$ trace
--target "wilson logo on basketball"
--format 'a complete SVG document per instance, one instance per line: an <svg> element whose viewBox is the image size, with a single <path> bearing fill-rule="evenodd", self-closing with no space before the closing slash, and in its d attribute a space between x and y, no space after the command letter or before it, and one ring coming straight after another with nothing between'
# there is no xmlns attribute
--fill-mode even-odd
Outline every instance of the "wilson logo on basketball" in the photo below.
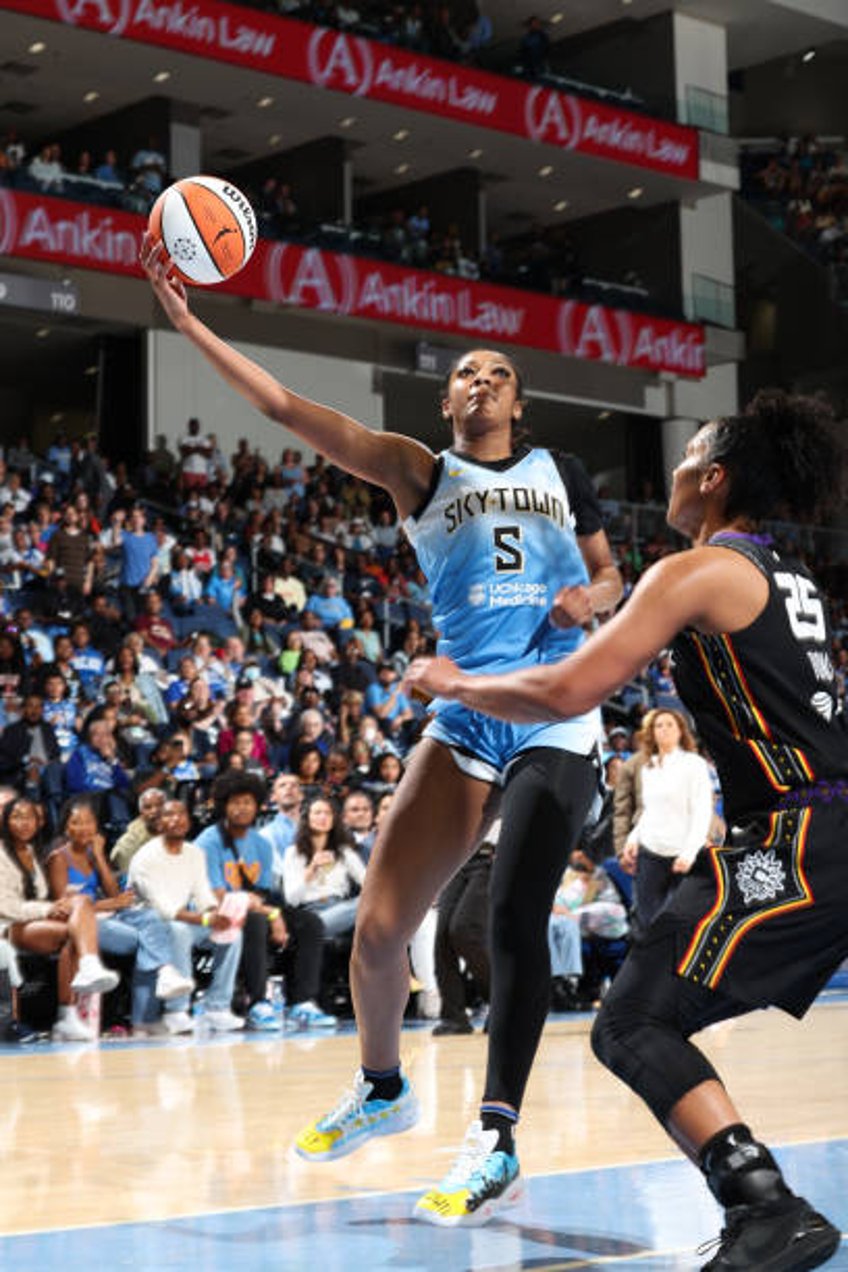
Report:
<svg viewBox="0 0 848 1272"><path fill-rule="evenodd" d="M243 268L253 251L257 236L256 220L250 202L235 186L218 178L198 176L180 180L168 188L156 201L149 217L148 228L154 238L161 240L169 257L185 281L201 285L212 285L232 276Z"/></svg>

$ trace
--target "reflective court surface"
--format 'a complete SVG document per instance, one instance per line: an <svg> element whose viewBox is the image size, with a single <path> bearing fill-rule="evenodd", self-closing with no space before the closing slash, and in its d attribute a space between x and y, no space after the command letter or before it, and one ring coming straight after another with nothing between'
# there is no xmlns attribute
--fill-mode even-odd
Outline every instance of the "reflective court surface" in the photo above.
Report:
<svg viewBox="0 0 848 1272"><path fill-rule="evenodd" d="M355 1035L263 1037L32 1049L0 1052L0 1140L5 1158L0 1203L0 1266L19 1269L103 1267L240 1269L411 1270L626 1268L649 1270L697 1268L710 1257L694 1250L717 1235L722 1219L698 1173L678 1156L648 1113L590 1054L590 1016L552 1017L545 1032L519 1130L518 1149L528 1186L526 1199L483 1228L455 1230L436 1229L411 1219L416 1196L445 1172L477 1107L484 1062L483 1036L432 1038L428 1027L405 1031L402 1057L422 1103L423 1119L411 1132L371 1142L337 1162L309 1165L292 1156L290 1144L303 1123L329 1108L351 1078L357 1058ZM770 1011L708 1030L700 1039L754 1129L777 1151L790 1183L848 1233L848 996L825 995L801 1025ZM848 1239L828 1266L848 1272Z"/></svg>

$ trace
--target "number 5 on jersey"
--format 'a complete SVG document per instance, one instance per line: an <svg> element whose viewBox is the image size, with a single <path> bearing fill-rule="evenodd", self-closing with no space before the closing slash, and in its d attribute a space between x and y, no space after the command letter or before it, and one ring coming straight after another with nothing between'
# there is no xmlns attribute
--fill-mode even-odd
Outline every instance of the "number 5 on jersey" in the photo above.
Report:
<svg viewBox="0 0 848 1272"><path fill-rule="evenodd" d="M522 527L517 525L510 526L497 526L493 528L493 536L495 569L497 573L521 573L524 569L524 552L520 546L522 539Z"/></svg>

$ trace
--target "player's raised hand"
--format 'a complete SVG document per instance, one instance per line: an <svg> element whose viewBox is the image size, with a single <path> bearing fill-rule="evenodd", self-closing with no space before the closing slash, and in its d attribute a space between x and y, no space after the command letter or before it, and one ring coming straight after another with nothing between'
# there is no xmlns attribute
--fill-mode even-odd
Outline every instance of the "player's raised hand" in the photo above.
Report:
<svg viewBox="0 0 848 1272"><path fill-rule="evenodd" d="M145 272L158 299L170 321L178 329L189 313L186 289L180 279L173 271L173 266L161 242L145 231L143 237L139 257L140 263Z"/></svg>

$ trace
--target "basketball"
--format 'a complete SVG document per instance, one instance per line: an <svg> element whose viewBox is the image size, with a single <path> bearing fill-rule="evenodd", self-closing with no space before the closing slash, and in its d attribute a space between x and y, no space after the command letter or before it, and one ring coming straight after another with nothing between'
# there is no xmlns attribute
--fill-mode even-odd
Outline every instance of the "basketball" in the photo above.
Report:
<svg viewBox="0 0 848 1272"><path fill-rule="evenodd" d="M236 274L249 260L258 238L255 214L246 196L228 181L208 176L195 176L177 181L160 195L150 212L148 227L150 234L162 243L179 277L189 284L208 286L220 283Z"/></svg>

